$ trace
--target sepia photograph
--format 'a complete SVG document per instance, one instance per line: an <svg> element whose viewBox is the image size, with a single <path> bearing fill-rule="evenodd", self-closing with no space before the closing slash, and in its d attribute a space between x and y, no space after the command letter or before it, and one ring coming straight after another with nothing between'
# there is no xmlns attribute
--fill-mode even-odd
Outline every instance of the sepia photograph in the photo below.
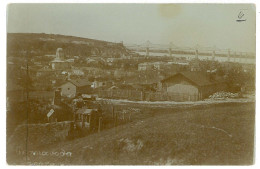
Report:
<svg viewBox="0 0 260 169"><path fill-rule="evenodd" d="M6 7L6 133L2 133L6 139L6 165L52 166L67 165L143 165L155 166L176 165L255 165L255 133L256 49L256 5L248 3L161 3L10 3Z"/></svg>

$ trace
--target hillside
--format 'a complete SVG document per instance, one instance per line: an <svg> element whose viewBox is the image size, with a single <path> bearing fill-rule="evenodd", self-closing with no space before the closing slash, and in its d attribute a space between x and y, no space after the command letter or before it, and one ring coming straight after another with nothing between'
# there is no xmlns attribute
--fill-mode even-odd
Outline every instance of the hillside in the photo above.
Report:
<svg viewBox="0 0 260 169"><path fill-rule="evenodd" d="M115 56L128 53L122 43L115 43L97 40L91 39L72 36L59 35L55 34L23 33L7 33L7 52L8 56L18 57L21 53L21 51L29 51L36 55L48 55L55 54L57 48L63 48L66 55L71 56L79 55L82 56L93 56L91 55L99 56L103 56L108 57Z"/></svg>
<svg viewBox="0 0 260 169"><path fill-rule="evenodd" d="M85 137L48 146L43 146L28 152L27 164L33 164L37 165L42 164L46 165L51 164L57 165L64 164L68 165L113 164L122 164L149 165L153 164L158 165L179 165L183 164L188 165L190 164L195 165L201 164L206 165L211 165L215 164L222 165L246 165L253 164L254 138L254 115L255 117L254 103L232 103L228 104L220 104L208 106L203 105L186 108L161 108L160 113L151 111L143 115L136 116L133 122L110 129ZM18 156L17 161L9 161L10 164L25 164L25 160Z"/></svg>

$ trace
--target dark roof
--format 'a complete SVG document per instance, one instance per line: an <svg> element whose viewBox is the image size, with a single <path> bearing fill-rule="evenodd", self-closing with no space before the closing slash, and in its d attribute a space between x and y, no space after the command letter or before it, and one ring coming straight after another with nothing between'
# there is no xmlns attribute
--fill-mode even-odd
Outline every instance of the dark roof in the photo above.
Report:
<svg viewBox="0 0 260 169"><path fill-rule="evenodd" d="M174 78L174 77L181 76L185 77L187 80L198 86L204 86L211 85L219 83L223 83L224 81L224 79L220 77L215 75L215 79L209 77L211 76L205 72L201 72L196 71L192 72L180 72L173 75L161 81L161 82L165 82L170 80Z"/></svg>
<svg viewBox="0 0 260 169"><path fill-rule="evenodd" d="M79 87L88 86L92 84L91 82L90 82L86 79L78 79L76 80L69 80L69 82L70 82L76 86Z"/></svg>

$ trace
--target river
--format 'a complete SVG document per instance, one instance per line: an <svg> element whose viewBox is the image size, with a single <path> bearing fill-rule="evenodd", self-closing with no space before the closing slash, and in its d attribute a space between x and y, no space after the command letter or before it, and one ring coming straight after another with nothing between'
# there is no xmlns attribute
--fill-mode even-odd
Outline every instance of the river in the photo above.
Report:
<svg viewBox="0 0 260 169"><path fill-rule="evenodd" d="M256 59L254 58L232 58L231 56L230 61L230 62L234 62L246 64L254 64L256 63ZM191 60L195 58L195 55L183 54L172 54L172 57L184 57L188 60ZM157 57L164 56L169 56L169 54L165 53L159 53L149 52L149 56L159 56ZM220 62L224 62L228 61L228 57L215 56L215 60ZM211 60L212 58L212 56L204 56L200 55L197 57L201 60ZM138 53L140 55L146 56L146 52L135 52Z"/></svg>

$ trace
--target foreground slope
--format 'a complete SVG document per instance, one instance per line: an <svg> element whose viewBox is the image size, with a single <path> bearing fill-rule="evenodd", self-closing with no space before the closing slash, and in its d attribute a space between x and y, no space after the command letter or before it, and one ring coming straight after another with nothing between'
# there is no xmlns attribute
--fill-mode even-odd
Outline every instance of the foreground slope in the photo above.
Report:
<svg viewBox="0 0 260 169"><path fill-rule="evenodd" d="M168 109L164 109L158 114L154 115L153 113L145 118L134 121L133 122L110 129L85 137L48 146L44 146L36 150L29 151L27 160L27 164L54 164L58 165L63 164L69 165L78 164L86 165L95 164L132 164L147 165L151 164L160 165L201 164L244 165L253 164L254 134L254 126L255 112L254 103L247 103L235 104L231 104L221 104L208 106L190 107L191 108L176 111ZM19 158L11 164L25 164L25 159Z"/></svg>

